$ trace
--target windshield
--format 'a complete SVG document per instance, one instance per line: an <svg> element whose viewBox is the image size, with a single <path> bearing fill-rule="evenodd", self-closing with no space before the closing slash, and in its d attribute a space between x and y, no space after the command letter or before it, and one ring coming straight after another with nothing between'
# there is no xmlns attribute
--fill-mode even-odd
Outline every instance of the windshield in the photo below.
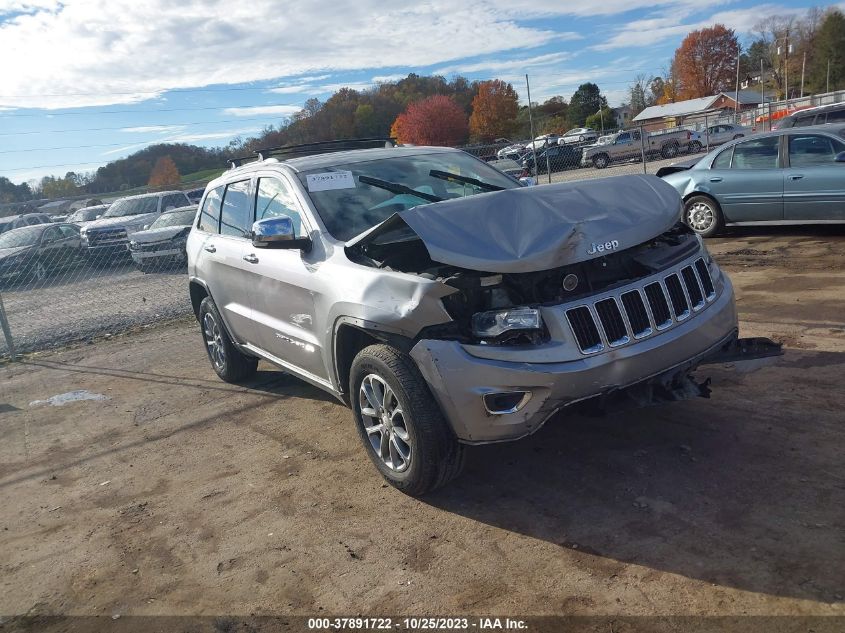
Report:
<svg viewBox="0 0 845 633"><path fill-rule="evenodd" d="M156 212L158 207L158 197L147 197L145 198L131 198L119 200L112 204L110 208L103 214L103 218L120 217Z"/></svg>
<svg viewBox="0 0 845 633"><path fill-rule="evenodd" d="M169 212L164 214L157 219L150 225L150 229L175 226L191 226L196 215L196 208L192 207L185 210Z"/></svg>
<svg viewBox="0 0 845 633"><path fill-rule="evenodd" d="M34 227L26 227L9 231L0 235L0 249L4 249L29 246L37 244L44 227Z"/></svg>
<svg viewBox="0 0 845 633"><path fill-rule="evenodd" d="M67 222L81 222L94 220L105 211L106 207L99 206L97 207L81 208L68 217Z"/></svg>
<svg viewBox="0 0 845 633"><path fill-rule="evenodd" d="M413 194L392 192L384 188L383 183L400 185L443 200L464 197L486 192L490 187L432 176L430 172L447 172L468 179L478 180L483 185L490 185L507 189L520 187L518 183L498 170L462 152L406 155L364 162L334 165L330 167L307 171L298 174L303 186L308 192L329 233L339 240L346 241L382 222L395 213L430 202ZM382 187L359 181L361 175L381 182Z"/></svg>

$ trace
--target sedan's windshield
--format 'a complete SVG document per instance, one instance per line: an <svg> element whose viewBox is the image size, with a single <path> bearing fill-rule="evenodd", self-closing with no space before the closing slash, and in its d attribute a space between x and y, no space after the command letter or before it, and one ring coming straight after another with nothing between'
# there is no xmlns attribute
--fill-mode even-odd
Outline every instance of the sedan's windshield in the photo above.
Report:
<svg viewBox="0 0 845 633"><path fill-rule="evenodd" d="M43 226L26 227L9 231L0 235L0 249L4 249L30 246L37 243L43 230Z"/></svg>
<svg viewBox="0 0 845 633"><path fill-rule="evenodd" d="M114 203L102 217L108 218L113 217L121 217L156 212L158 207L158 197L147 197L145 198L131 198L119 200Z"/></svg>
<svg viewBox="0 0 845 633"><path fill-rule="evenodd" d="M191 207L184 210L177 210L163 214L150 225L150 229L175 226L191 226L196 215L196 207Z"/></svg>
<svg viewBox="0 0 845 633"><path fill-rule="evenodd" d="M426 199L407 193L395 192L384 188L384 183L403 186L443 200L474 195L488 191L492 187L508 189L521 186L508 176L468 155L460 152L404 155L364 162L344 164L303 172L298 175L328 230L335 238L346 241L382 222L395 213L429 203ZM361 175L379 181L379 186L360 181ZM461 177L462 182L457 179L444 179L443 171ZM469 179L480 181L473 184Z"/></svg>

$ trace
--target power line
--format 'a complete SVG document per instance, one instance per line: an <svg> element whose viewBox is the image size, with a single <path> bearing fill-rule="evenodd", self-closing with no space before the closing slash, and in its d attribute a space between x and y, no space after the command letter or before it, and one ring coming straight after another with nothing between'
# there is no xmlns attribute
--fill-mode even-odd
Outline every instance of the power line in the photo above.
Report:
<svg viewBox="0 0 845 633"><path fill-rule="evenodd" d="M165 92L172 93L177 92L184 93L203 92L208 93L259 90L270 90L286 86L249 86L244 87L204 88L162 88L147 90L142 90L91 92L63 93L12 94L0 94L0 98L23 98L46 97L93 96L125 95L148 94L156 94Z"/></svg>

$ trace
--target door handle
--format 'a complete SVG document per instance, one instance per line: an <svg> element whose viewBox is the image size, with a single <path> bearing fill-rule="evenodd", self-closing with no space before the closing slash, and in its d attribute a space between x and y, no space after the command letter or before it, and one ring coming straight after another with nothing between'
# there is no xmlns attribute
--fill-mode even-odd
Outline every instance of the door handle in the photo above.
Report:
<svg viewBox="0 0 845 633"><path fill-rule="evenodd" d="M799 180L803 178L804 177L803 174L792 174L788 177L792 180Z"/></svg>
<svg viewBox="0 0 845 633"><path fill-rule="evenodd" d="M249 263L258 263L259 260L258 257L253 254L251 254L243 256L243 260L248 262Z"/></svg>
<svg viewBox="0 0 845 633"><path fill-rule="evenodd" d="M214 253L216 252L216 248L213 244L209 244L204 247L204 251L205 250L210 253Z"/></svg>
<svg viewBox="0 0 845 633"><path fill-rule="evenodd" d="M724 179L721 177L712 177L708 180L710 180L710 182L720 182Z"/></svg>

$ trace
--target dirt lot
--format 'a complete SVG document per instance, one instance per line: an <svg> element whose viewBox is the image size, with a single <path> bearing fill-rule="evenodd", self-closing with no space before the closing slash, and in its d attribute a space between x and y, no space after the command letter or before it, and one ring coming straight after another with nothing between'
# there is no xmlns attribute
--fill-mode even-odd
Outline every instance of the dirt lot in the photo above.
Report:
<svg viewBox="0 0 845 633"><path fill-rule="evenodd" d="M606 418L560 415L533 437L515 444L472 448L466 474L451 486L422 500L408 498L381 483L362 449L346 409L319 391L266 365L248 389L229 386L215 379L202 349L196 324L184 322L30 359L0 369L0 613L7 614L597 614L845 614L845 441L843 372L845 368L845 229L743 229L710 245L737 285L743 335L772 335L786 344L786 356L752 373L719 366L699 372L713 377L713 397ZM30 403L77 389L108 397L58 406Z"/></svg>

